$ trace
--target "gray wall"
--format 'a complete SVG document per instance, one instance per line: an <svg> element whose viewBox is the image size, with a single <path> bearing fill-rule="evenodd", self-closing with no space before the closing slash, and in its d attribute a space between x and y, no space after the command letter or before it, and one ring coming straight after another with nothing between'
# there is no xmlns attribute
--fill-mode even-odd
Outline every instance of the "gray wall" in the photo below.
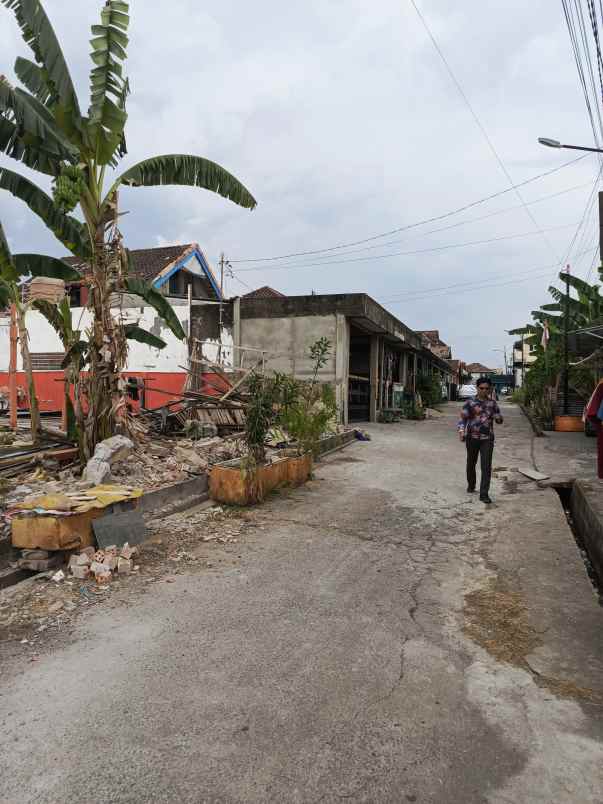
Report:
<svg viewBox="0 0 603 804"><path fill-rule="evenodd" d="M289 373L301 380L309 379L313 374L313 362L309 357L309 349L320 337L327 337L331 343L331 354L326 365L319 371L318 378L320 382L334 384L340 419L347 422L347 405L349 362L349 326L345 316L341 314L317 315L257 318L242 318L240 325L240 346L266 350L266 368L270 371ZM261 355L251 351L245 354L245 366L249 367Z"/></svg>

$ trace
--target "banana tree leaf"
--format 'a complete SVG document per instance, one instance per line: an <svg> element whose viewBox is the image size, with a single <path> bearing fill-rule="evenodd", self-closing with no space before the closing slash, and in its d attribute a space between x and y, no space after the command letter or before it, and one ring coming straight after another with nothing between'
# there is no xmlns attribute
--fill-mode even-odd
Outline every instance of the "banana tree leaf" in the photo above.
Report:
<svg viewBox="0 0 603 804"><path fill-rule="evenodd" d="M81 279L81 275L73 268L69 265L61 260L50 256L34 254L17 254L13 257L20 276L26 276L30 274L35 277L43 277L61 279L65 281L77 281Z"/></svg>
<svg viewBox="0 0 603 804"><path fill-rule="evenodd" d="M4 309L7 308L12 298L12 290L11 286L8 282L3 279L0 279L0 309Z"/></svg>
<svg viewBox="0 0 603 804"><path fill-rule="evenodd" d="M129 89L127 81L123 76L121 61L125 60L128 38L125 32L129 26L128 4L117 0L108 0L101 12L101 24L92 26L93 39L91 41L92 50L91 57L94 65L90 75L91 95L91 103L89 109L89 130L92 141L95 145L98 161L102 164L115 164L114 156L117 150L122 156L126 149L122 147L124 129L127 118L125 104Z"/></svg>
<svg viewBox="0 0 603 804"><path fill-rule="evenodd" d="M166 342L160 338L135 324L128 324L124 326L124 331L127 339L134 340L158 349L162 349L166 347Z"/></svg>
<svg viewBox="0 0 603 804"><path fill-rule="evenodd" d="M57 175L62 159L60 154L47 148L40 139L30 135L20 136L17 125L0 114L0 151L8 156L17 160L36 171L52 176Z"/></svg>
<svg viewBox="0 0 603 804"><path fill-rule="evenodd" d="M33 301L32 306L42 314L55 330L59 336L65 348L72 339L73 335L71 320L71 313L69 307L69 301L65 297L59 306L43 299L37 299Z"/></svg>
<svg viewBox="0 0 603 804"><path fill-rule="evenodd" d="M78 340L70 346L65 355L61 364L61 368L66 369L76 357L79 358L78 364L80 369L85 365L87 355L89 349L89 345L87 341Z"/></svg>
<svg viewBox="0 0 603 804"><path fill-rule="evenodd" d="M0 223L0 277L9 282L15 282L19 279L19 274L14 262L14 259L7 241L1 222Z"/></svg>
<svg viewBox="0 0 603 804"><path fill-rule="evenodd" d="M0 0L4 6L13 11L20 28L23 39L33 52L37 63L43 65L48 74L49 79L60 101L62 107L69 112L74 119L76 129L81 116L79 105L74 86L61 48L52 26L39 0Z"/></svg>
<svg viewBox="0 0 603 804"><path fill-rule="evenodd" d="M153 157L139 163L128 170L117 179L108 196L110 200L120 184L133 187L168 185L195 186L215 192L243 207L253 209L257 202L240 181L219 165L201 157L189 155L174 154Z"/></svg>
<svg viewBox="0 0 603 804"><path fill-rule="evenodd" d="M22 57L18 57L15 62L14 69L16 74L19 79L34 97L40 102L46 106L51 99L56 97L53 92L51 84L46 70L28 59Z"/></svg>
<svg viewBox="0 0 603 804"><path fill-rule="evenodd" d="M586 299L591 299L593 295L598 295L598 291L594 287L584 280L570 274L569 275L563 272L560 272L559 277L561 281L565 284L566 282L582 296Z"/></svg>
<svg viewBox="0 0 603 804"><path fill-rule="evenodd" d="M13 89L4 78L0 78L0 110L7 116L12 116L21 136L29 135L44 143L65 160L73 162L77 159L77 151L56 125L52 116L44 106L32 96L20 89Z"/></svg>
<svg viewBox="0 0 603 804"><path fill-rule="evenodd" d="M38 215L68 250L83 260L88 259L90 252L90 243L86 227L75 218L65 214L58 209L51 198L35 184L24 177L5 168L0 167L0 189L4 189L27 204L32 211Z"/></svg>
<svg viewBox="0 0 603 804"><path fill-rule="evenodd" d="M126 291L142 298L157 311L160 316L169 328L178 339L183 340L187 337L181 324L168 300L155 288L145 281L132 277L125 278L125 287Z"/></svg>

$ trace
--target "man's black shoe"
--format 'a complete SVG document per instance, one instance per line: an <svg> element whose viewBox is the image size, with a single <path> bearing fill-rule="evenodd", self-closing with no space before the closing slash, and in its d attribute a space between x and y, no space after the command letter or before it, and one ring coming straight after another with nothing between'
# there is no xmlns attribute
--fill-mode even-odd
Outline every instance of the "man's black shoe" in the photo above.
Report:
<svg viewBox="0 0 603 804"><path fill-rule="evenodd" d="M492 501L489 495L480 495L480 501L481 501L486 504L492 504Z"/></svg>
<svg viewBox="0 0 603 804"><path fill-rule="evenodd" d="M468 486L467 489L467 493L475 493L476 490L475 487Z"/></svg>

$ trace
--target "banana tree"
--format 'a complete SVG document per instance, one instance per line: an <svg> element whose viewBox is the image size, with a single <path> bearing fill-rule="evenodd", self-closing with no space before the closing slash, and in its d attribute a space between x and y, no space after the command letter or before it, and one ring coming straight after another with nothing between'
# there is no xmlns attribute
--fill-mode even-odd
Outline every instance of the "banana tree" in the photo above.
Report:
<svg viewBox="0 0 603 804"><path fill-rule="evenodd" d="M119 293L137 294L156 309L179 339L186 336L175 314L158 291L128 275L129 257L118 228L120 192L122 188L165 185L193 186L212 191L244 208L253 209L257 202L240 181L218 164L196 155L170 154L148 158L108 181L107 172L114 170L127 152L125 133L127 117L126 103L130 90L124 71L128 43L129 5L121 0L106 0L102 7L99 24L92 26L90 89L90 103L86 114L82 111L61 46L40 0L0 0L15 16L23 38L33 53L34 61L18 57L13 68L24 88L16 88L0 76L0 151L52 179L52 198L25 176L0 167L0 187L25 202L81 264L89 287L89 307L93 313L93 324L88 335L88 377L83 389L87 401L82 442L83 457L91 456L97 441L114 434L124 402L124 390L119 376L127 361L126 332L111 313L111 300ZM82 221L71 214L78 208Z"/></svg>
<svg viewBox="0 0 603 804"><path fill-rule="evenodd" d="M71 282L79 275L69 265L53 257L33 254L12 254L0 222L0 309L13 306L15 310L23 368L27 378L31 423L31 433L34 444L38 443L40 434L40 421L39 406L35 389L32 364L29 348L29 339L26 323L27 312L37 303L33 301L24 302L21 297L20 278L25 275L58 278Z"/></svg>

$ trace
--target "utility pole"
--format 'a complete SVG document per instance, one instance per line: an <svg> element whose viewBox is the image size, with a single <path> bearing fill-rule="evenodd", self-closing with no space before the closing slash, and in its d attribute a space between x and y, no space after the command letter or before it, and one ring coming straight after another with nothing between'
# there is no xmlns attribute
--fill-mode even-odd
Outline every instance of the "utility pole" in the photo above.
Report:
<svg viewBox="0 0 603 804"><path fill-rule="evenodd" d="M219 345L218 364L221 360L222 356L222 338L223 316L223 305L224 283L224 274L226 262L224 253L222 252L220 256L220 285L219 292L220 290L219 309L219 326L218 337Z"/></svg>
<svg viewBox="0 0 603 804"><path fill-rule="evenodd" d="M524 336L522 333L521 340L521 386L523 389L525 378L525 368L524 345Z"/></svg>
<svg viewBox="0 0 603 804"><path fill-rule="evenodd" d="M570 268L569 263L566 267L565 276L566 289L565 300L564 333L564 378L563 387L564 391L563 412L564 416L569 415L569 310L570 288L569 282Z"/></svg>

